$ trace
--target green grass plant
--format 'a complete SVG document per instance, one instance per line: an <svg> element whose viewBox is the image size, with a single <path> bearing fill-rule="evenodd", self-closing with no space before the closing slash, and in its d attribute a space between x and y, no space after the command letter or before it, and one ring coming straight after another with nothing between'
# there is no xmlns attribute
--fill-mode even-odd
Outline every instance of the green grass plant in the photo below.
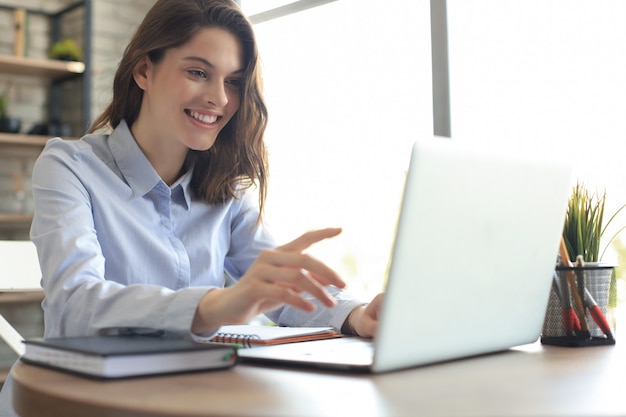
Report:
<svg viewBox="0 0 626 417"><path fill-rule="evenodd" d="M578 255L582 255L585 262L600 262L608 246L625 227L621 227L609 240L600 254L602 239L608 227L618 214L626 205L621 206L611 217L608 222L603 223L605 211L606 191L592 193L584 184L578 183L573 187L571 196L569 200L563 232L563 237L572 263Z"/></svg>

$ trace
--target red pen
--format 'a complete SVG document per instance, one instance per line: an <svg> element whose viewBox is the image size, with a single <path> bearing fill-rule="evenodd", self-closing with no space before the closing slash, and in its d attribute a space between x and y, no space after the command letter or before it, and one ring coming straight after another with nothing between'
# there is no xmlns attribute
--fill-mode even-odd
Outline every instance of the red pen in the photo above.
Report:
<svg viewBox="0 0 626 417"><path fill-rule="evenodd" d="M598 326L609 339L613 339L611 328L604 314L601 309L595 301L587 288L585 288L585 295L584 300L587 307L591 316L595 322Z"/></svg>
<svg viewBox="0 0 626 417"><path fill-rule="evenodd" d="M553 287L561 304L562 310L562 318L563 324L566 334L572 335L581 330L580 322L571 304L568 284L565 278L561 278L562 282L559 283L558 278L559 275L555 272L553 278Z"/></svg>
<svg viewBox="0 0 626 417"><path fill-rule="evenodd" d="M609 339L613 339L613 337L610 326L604 314L593 298L589 291L585 286L584 291L584 298L583 302L588 309L591 316L594 321L603 332ZM576 262L576 266L584 267L585 262L582 256L578 254Z"/></svg>
<svg viewBox="0 0 626 417"><path fill-rule="evenodd" d="M583 334L588 335L589 330L584 303L581 296L577 290L577 286L575 281L573 272L570 270L563 271L570 289L578 315L578 319L581 327L580 333ZM565 243L564 238L561 238L559 250L561 264L566 267L572 267ZM569 297L567 299L569 302Z"/></svg>

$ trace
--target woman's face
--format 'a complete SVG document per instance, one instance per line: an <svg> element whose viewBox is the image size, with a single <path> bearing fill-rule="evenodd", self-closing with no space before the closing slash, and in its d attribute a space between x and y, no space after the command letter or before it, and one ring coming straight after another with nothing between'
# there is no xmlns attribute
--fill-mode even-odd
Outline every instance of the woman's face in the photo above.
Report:
<svg viewBox="0 0 626 417"><path fill-rule="evenodd" d="M189 149L206 150L212 147L220 131L229 121L238 109L240 104L240 86L243 75L243 53L241 44L235 36L220 28L201 29L186 43L179 47L167 49L161 62L154 64L146 57L135 72L135 80L144 91L142 105L138 120L141 133L148 133L151 143L155 138L168 149L168 143L175 141Z"/></svg>

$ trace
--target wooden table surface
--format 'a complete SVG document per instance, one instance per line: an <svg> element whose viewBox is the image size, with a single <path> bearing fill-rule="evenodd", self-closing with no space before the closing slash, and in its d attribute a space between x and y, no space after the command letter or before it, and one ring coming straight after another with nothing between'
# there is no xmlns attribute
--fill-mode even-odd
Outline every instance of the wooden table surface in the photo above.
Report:
<svg viewBox="0 0 626 417"><path fill-rule="evenodd" d="M24 417L71 416L115 416L119 417L172 416L407 416L580 416L605 416L626 415L626 349L622 349L619 340L616 346L573 348L542 346L539 342L499 353L379 375L358 375L336 372L254 366L244 364L225 370L131 379L116 381L97 381L21 363L13 369L15 408Z"/></svg>

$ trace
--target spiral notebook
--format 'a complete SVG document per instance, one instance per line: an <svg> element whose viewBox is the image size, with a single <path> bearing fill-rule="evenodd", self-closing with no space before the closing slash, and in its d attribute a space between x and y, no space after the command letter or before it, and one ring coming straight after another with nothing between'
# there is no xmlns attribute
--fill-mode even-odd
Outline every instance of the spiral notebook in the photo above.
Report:
<svg viewBox="0 0 626 417"><path fill-rule="evenodd" d="M500 351L516 346L537 341L540 335L549 295L571 184L571 169L568 163L542 157L499 152L444 138L417 141L412 150L376 337L372 340L348 337L283 345L255 347L240 350L240 360L253 362L376 372L383 372Z"/></svg>
<svg viewBox="0 0 626 417"><path fill-rule="evenodd" d="M215 342L238 344L247 347L258 345L270 345L290 343L341 337L340 333L336 331L331 327L285 327L258 325L226 325L221 327L217 334L210 341Z"/></svg>

